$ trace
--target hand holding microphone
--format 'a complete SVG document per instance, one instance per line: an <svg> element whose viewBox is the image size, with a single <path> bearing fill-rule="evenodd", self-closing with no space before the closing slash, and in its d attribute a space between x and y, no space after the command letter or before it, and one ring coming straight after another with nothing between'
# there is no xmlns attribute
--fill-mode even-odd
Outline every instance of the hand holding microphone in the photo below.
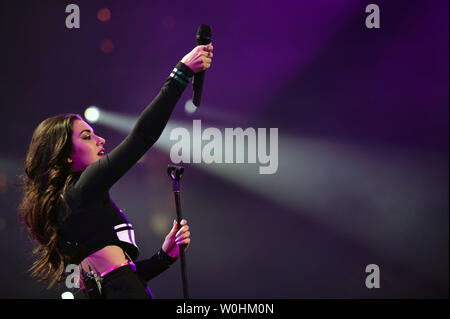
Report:
<svg viewBox="0 0 450 319"><path fill-rule="evenodd" d="M188 66L195 73L194 77L193 88L193 104L198 107L200 104L201 97L205 73L205 70L209 68L211 64L213 53L212 54L213 47L211 41L211 28L206 25L200 25L197 32L196 37L198 46L182 59L181 63L182 62Z"/></svg>
<svg viewBox="0 0 450 319"><path fill-rule="evenodd" d="M194 73L198 73L207 69L210 68L212 60L213 55L212 50L213 52L213 46L211 43L207 45L199 45L194 48L191 52L184 56L181 62L190 68Z"/></svg>

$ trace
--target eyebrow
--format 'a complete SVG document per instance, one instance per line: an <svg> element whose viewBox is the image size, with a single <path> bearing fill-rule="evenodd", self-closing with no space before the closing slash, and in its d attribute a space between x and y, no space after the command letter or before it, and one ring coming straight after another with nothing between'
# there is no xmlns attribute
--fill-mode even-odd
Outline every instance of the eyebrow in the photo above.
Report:
<svg viewBox="0 0 450 319"><path fill-rule="evenodd" d="M79 134L80 137L82 133L87 132L92 134L93 132L92 131L88 129L83 129L85 130L82 130Z"/></svg>

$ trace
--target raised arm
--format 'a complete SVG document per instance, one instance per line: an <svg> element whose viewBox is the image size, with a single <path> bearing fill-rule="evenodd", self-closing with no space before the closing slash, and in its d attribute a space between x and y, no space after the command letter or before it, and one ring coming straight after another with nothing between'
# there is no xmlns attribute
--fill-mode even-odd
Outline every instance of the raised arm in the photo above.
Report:
<svg viewBox="0 0 450 319"><path fill-rule="evenodd" d="M178 63L160 91L153 101L144 109L131 132L117 147L104 157L88 166L83 172L75 185L75 189L84 195L89 196L98 196L99 193L107 192L117 180L125 174L144 154L158 139L162 133L177 102L185 89L194 73L199 72L210 67L213 46L198 46L183 58L182 62Z"/></svg>

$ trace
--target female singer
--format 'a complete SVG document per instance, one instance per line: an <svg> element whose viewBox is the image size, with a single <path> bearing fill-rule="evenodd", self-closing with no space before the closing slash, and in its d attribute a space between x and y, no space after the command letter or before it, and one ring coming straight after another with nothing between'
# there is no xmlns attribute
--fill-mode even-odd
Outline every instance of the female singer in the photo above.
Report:
<svg viewBox="0 0 450 319"><path fill-rule="evenodd" d="M26 156L23 179L24 195L19 208L19 217L37 246L33 251L36 259L31 269L32 275L40 280L50 280L49 288L65 279L67 264L77 264L81 270L81 284L88 298L154 298L146 283L165 270L179 257L180 248L187 249L191 242L189 228L185 219L178 226L176 220L158 252L150 258L136 262L139 253L132 224L110 198L109 190L143 155L159 138L175 106L194 73L210 68L213 46L209 44L195 47L175 67L157 96L143 111L130 134L112 152L106 153L104 139L96 135L93 129L77 114L68 114L51 117L41 122L35 130Z"/></svg>

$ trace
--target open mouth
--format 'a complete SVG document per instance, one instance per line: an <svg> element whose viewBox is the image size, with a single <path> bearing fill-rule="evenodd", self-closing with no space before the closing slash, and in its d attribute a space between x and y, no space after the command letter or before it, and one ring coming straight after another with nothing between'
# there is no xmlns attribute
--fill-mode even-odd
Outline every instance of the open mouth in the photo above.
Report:
<svg viewBox="0 0 450 319"><path fill-rule="evenodd" d="M101 150L100 151L99 153L98 151L98 156L105 156L105 150L103 149Z"/></svg>

